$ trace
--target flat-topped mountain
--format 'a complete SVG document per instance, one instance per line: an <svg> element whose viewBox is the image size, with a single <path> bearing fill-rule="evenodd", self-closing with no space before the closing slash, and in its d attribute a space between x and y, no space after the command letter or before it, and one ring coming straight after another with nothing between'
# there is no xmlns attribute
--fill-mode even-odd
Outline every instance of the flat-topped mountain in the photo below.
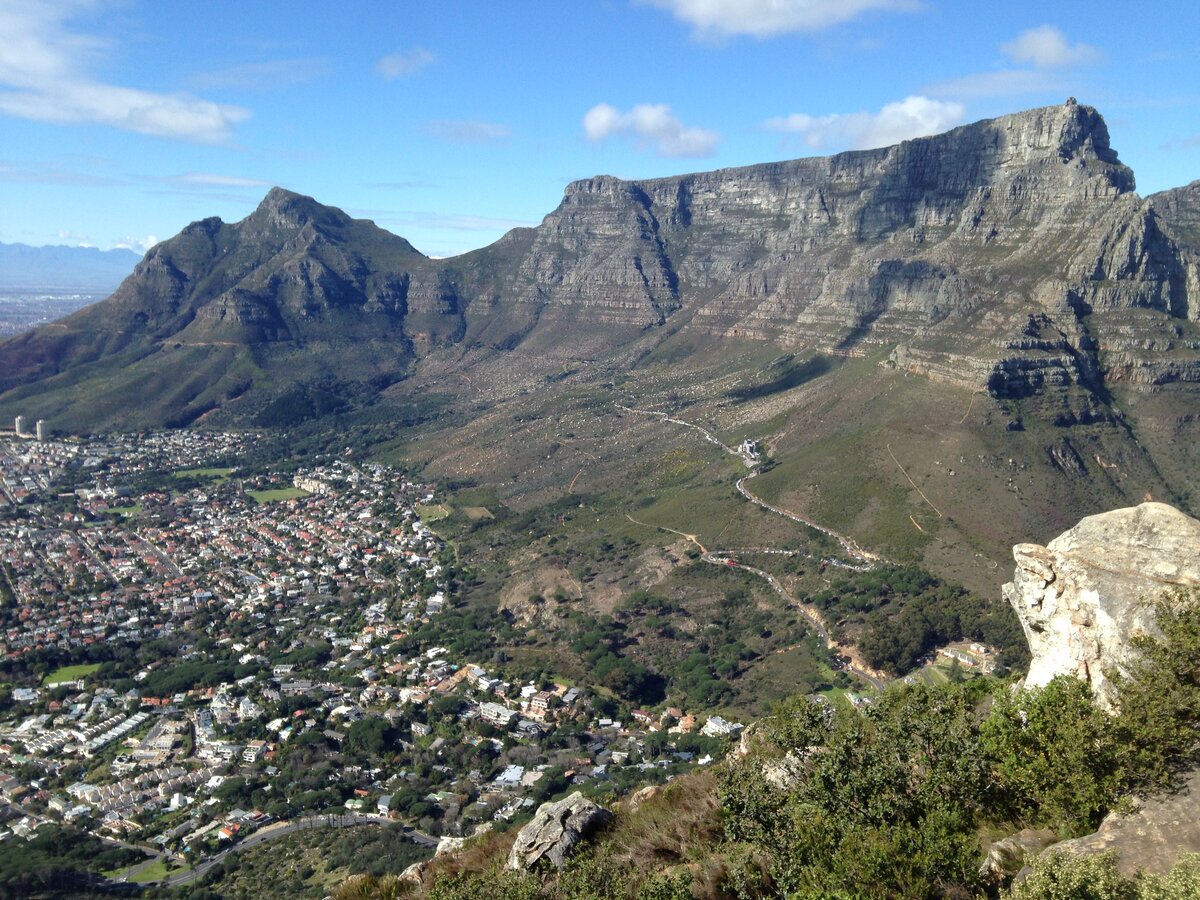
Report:
<svg viewBox="0 0 1200 900"><path fill-rule="evenodd" d="M1134 193L1134 176L1111 149L1104 121L1093 109L1069 103L977 123L894 147L645 181L598 177L569 184L562 202L536 229L518 229L490 247L445 262L425 259L404 240L312 200L276 188L242 223L202 220L152 250L109 301L0 347L0 389L38 382L21 396L48 393L46 415L93 425L150 419L134 409L102 411L61 398L58 382L79 382L79 367L124 355L144 369L161 354L195 356L197 347L273 348L254 357L267 376L235 380L210 372L198 407L248 410L296 372L274 372L271 358L320 343L390 342L394 359L379 364L396 376L431 343L513 349L573 348L600 355L652 329L688 329L849 355L893 347L892 362L906 370L1010 395L1114 379L1157 384L1200 379L1200 368L1179 325L1200 319L1197 243L1200 192L1195 185L1144 200ZM178 411L163 411L159 420L179 420Z"/></svg>
<svg viewBox="0 0 1200 900"><path fill-rule="evenodd" d="M0 344L0 416L24 413L66 429L215 423L278 424L432 393L463 413L466 431L441 434L429 457L435 471L515 479L519 466L498 449L512 428L485 435L484 409L516 417L566 384L612 385L651 370L682 379L656 399L660 406L697 405L715 426L762 434L779 459L820 449L828 466L868 444L882 476L907 492L913 464L902 452L928 464L931 450L914 438L906 448L897 430L958 404L954 457L1010 461L1009 491L1026 519L995 535L995 547L1100 507L1136 503L1146 494L1187 505L1200 471L1200 182L1142 199L1095 109L1071 102L972 124L887 148L641 181L602 176L570 183L559 206L536 228L516 229L489 247L447 260L431 260L374 224L277 188L241 223L201 220L152 250L111 298L66 319ZM1050 468L1021 488L1018 446ZM831 513L869 507L835 501L825 487ZM813 488L796 488L795 502L816 502ZM454 455L481 440L491 452ZM880 406L886 389L907 397Z"/></svg>

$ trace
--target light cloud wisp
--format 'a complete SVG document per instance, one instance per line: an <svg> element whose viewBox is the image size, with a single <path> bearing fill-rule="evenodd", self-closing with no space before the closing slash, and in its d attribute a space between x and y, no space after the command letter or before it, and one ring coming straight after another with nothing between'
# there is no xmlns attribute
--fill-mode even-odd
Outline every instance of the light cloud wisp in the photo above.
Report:
<svg viewBox="0 0 1200 900"><path fill-rule="evenodd" d="M270 186L270 182L252 178L206 173L190 172L178 176L174 176L162 179L166 182L179 185L203 187L239 188L258 188Z"/></svg>
<svg viewBox="0 0 1200 900"><path fill-rule="evenodd" d="M432 64L436 59L436 55L423 47L417 47L406 51L399 51L386 55L376 62L375 71L385 79L391 80L412 75Z"/></svg>
<svg viewBox="0 0 1200 900"><path fill-rule="evenodd" d="M588 110L583 119L585 134L592 143L600 143L614 136L632 139L639 148L653 147L658 155L668 157L702 157L714 155L721 136L716 131L684 125L665 104L638 104L626 113L606 103L600 103Z"/></svg>
<svg viewBox="0 0 1200 900"><path fill-rule="evenodd" d="M876 11L893 12L911 11L920 8L917 0L639 0L644 3L669 11L678 19L692 25L701 37L743 35L764 38L787 33L817 32Z"/></svg>
<svg viewBox="0 0 1200 900"><path fill-rule="evenodd" d="M33 4L0 0L0 114L57 124L96 123L143 134L202 143L220 143L230 138L236 125L250 117L250 110L179 93L162 93L108 84L91 77L83 66L102 55L103 41L71 31L66 22L74 7L70 4Z"/></svg>
<svg viewBox="0 0 1200 900"><path fill-rule="evenodd" d="M887 146L909 139L938 133L963 122L965 107L961 103L935 100L922 96L909 96L902 100L885 105L879 112L861 112L824 115L793 114L769 119L764 124L768 130L797 135L805 145L818 150L834 148L866 149Z"/></svg>
<svg viewBox="0 0 1200 900"><path fill-rule="evenodd" d="M1018 64L1030 64L1037 68L1059 68L1072 65L1096 62L1101 58L1099 49L1084 43L1071 44L1060 30L1048 24L1022 31L1013 41L1001 45L1001 51Z"/></svg>
<svg viewBox="0 0 1200 900"><path fill-rule="evenodd" d="M421 129L424 133L439 140L451 143L483 145L505 143L511 136L511 129L504 124L481 121L458 120L434 120L423 123Z"/></svg>

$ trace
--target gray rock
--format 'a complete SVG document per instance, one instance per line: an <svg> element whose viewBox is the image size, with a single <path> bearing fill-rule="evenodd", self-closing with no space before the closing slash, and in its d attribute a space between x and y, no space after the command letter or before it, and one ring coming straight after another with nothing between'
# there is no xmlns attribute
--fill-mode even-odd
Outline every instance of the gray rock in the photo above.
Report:
<svg viewBox="0 0 1200 900"><path fill-rule="evenodd" d="M1017 544L1012 551L1017 564L1013 581L1002 589L1019 617L1033 656L1026 685L1042 686L1061 673L1087 680L1102 704L1111 704L1111 672L1127 665L1132 653L1130 637L1155 630L1153 601L1172 587L1200 585L1200 522L1166 504L1151 502L1088 517L1047 545Z"/></svg>
<svg viewBox="0 0 1200 900"><path fill-rule="evenodd" d="M435 851L435 857L438 857L456 852L463 846L467 839L464 837L457 837L446 835L440 838Z"/></svg>
<svg viewBox="0 0 1200 900"><path fill-rule="evenodd" d="M1008 882L1021 870L1027 859L1056 842L1057 838L1053 831L1046 829L1024 829L1016 833L997 841L989 848L979 871L980 877L986 882L998 885Z"/></svg>
<svg viewBox="0 0 1200 900"><path fill-rule="evenodd" d="M1175 793L1139 801L1135 811L1127 814L1109 813L1094 834L1061 842L1054 847L1055 851L1082 855L1113 850L1118 854L1118 867L1128 877L1140 870L1159 876L1168 872L1182 854L1200 852L1200 769L1190 774L1182 788Z"/></svg>
<svg viewBox="0 0 1200 900"><path fill-rule="evenodd" d="M420 861L412 864L405 868L402 873L398 876L399 881L409 883L417 887L421 886L426 871L428 867L427 861Z"/></svg>
<svg viewBox="0 0 1200 900"><path fill-rule="evenodd" d="M560 801L544 803L537 811L533 819L521 829L509 854L507 865L509 869L532 869L545 859L560 869L574 846L589 837L609 822L613 816L610 812L583 797L578 791Z"/></svg>

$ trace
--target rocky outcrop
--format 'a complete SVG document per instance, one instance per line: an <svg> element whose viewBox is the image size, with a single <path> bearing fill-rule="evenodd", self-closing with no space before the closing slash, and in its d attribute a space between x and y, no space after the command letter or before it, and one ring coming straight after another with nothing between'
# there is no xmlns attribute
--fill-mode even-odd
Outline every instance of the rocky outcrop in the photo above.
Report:
<svg viewBox="0 0 1200 900"><path fill-rule="evenodd" d="M1018 544L1013 550L1016 565L1013 581L1003 587L1005 597L1017 612L1033 655L1026 685L1042 686L1061 673L1087 680L1102 704L1111 701L1111 671L1121 669L1131 657L1130 637L1155 630L1152 602L1170 588L1200 585L1200 522L1168 505L1149 501L1138 506L1087 517L1046 545Z"/></svg>
<svg viewBox="0 0 1200 900"><path fill-rule="evenodd" d="M1119 869L1127 876L1132 876L1139 870L1158 875L1166 874L1182 854L1200 852L1200 769L1190 775L1179 791L1135 802L1136 810L1130 813L1109 813L1094 834L1061 842L1053 846L1055 851L1081 855L1109 851L1117 852Z"/></svg>
<svg viewBox="0 0 1200 900"><path fill-rule="evenodd" d="M452 854L460 850L468 838L443 835L439 840L435 852L435 857L440 857L445 855Z"/></svg>
<svg viewBox="0 0 1200 900"><path fill-rule="evenodd" d="M698 345L714 336L745 338L846 357L891 349L890 365L1009 400L1051 394L1057 424L1086 421L1106 399L1106 381L1152 393L1200 386L1200 191L1193 185L1143 200L1134 191L1134 176L1113 151L1103 119L1093 108L1067 103L979 122L886 148L639 181L600 176L570 183L560 204L537 228L514 230L491 246L450 260L426 259L402 239L300 195L274 188L255 212L237 224L207 218L153 249L111 299L65 321L0 345L0 391L28 386L70 368L123 354L120 373L103 372L103 382L123 394L157 380L170 390L170 374L198 367L208 350L153 356L163 349L249 347L243 369L262 368L264 388L303 368L335 375L371 341L376 345L358 367L388 383L449 344L485 356L518 348L532 357L574 359L618 355L656 333L693 332ZM258 393L227 378L208 392L210 406L253 407ZM60 392L57 401L79 425L90 415L75 393Z"/></svg>
<svg viewBox="0 0 1200 900"><path fill-rule="evenodd" d="M613 814L583 797L581 792L577 791L560 801L544 803L536 812L533 819L521 829L510 852L507 863L508 869L531 869L546 861L558 868L562 867L567 857L576 845L594 834L611 820Z"/></svg>
<svg viewBox="0 0 1200 900"><path fill-rule="evenodd" d="M984 882L995 885L1006 884L1020 871L1027 860L1056 842L1057 838L1053 831L1046 829L1031 829L1027 828L995 842L988 848L979 870L980 877Z"/></svg>

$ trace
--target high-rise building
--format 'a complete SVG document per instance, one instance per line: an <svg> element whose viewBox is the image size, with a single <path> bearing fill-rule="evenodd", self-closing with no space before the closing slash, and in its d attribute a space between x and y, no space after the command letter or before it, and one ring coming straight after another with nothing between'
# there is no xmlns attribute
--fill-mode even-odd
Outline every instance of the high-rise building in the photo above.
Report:
<svg viewBox="0 0 1200 900"><path fill-rule="evenodd" d="M47 439L46 434L46 429L44 420L38 419L35 424L36 438L39 441L44 441Z"/></svg>
<svg viewBox="0 0 1200 900"><path fill-rule="evenodd" d="M18 436L24 436L26 433L26 420L24 416L18 415L15 419L15 431Z"/></svg>

